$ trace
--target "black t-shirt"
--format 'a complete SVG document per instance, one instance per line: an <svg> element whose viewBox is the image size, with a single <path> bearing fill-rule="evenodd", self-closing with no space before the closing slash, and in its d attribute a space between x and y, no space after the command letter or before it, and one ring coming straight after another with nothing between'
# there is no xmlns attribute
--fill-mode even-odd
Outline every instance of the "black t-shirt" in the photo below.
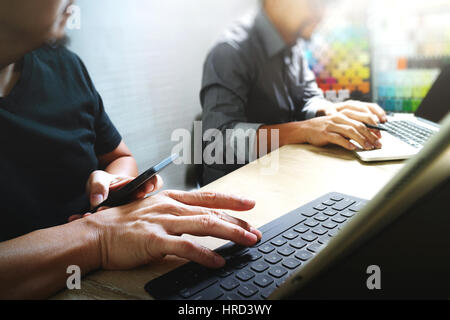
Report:
<svg viewBox="0 0 450 320"><path fill-rule="evenodd" d="M94 87L86 69L82 62L76 55L65 48L53 48L46 46L24 56L21 78L8 96L0 99L0 241L8 240L28 233L32 231L66 223L69 215L86 213L89 208L89 202L85 190L86 183L91 173L99 168L98 156L109 153L116 149L122 140L120 135L105 112L101 98Z"/></svg>

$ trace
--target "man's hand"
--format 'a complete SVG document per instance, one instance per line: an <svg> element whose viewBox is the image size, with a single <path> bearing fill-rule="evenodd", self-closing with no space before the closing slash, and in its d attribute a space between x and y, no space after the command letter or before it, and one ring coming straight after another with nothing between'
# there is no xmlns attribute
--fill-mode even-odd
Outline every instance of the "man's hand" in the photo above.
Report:
<svg viewBox="0 0 450 320"><path fill-rule="evenodd" d="M146 199L117 208L108 209L96 214L87 216L83 221L91 227L98 236L99 267L110 270L122 270L137 267L161 259L167 255L175 255L199 263L208 267L217 268L223 266L225 262L223 258L209 249L205 248L186 238L180 236L187 234L198 236L210 236L229 240L244 246L252 246L262 237L261 233L246 222L215 209L225 209L237 211L246 211L252 209L255 205L254 201L233 196L203 192L195 192L165 191Z"/></svg>
<svg viewBox="0 0 450 320"><path fill-rule="evenodd" d="M317 111L317 118L300 122L293 122L276 125L267 125L263 126L258 130L269 130L268 136L270 136L270 130L277 130L280 138L279 147L286 145L307 143L321 147L330 144L335 144L352 151L358 149L350 140L355 141L366 150L371 150L382 147L380 140L382 136L378 130L368 129L365 124L370 124L376 126L380 122L385 123L387 119L385 111L376 104L353 101L348 101L340 104L326 103ZM267 143L267 150L271 151L271 144ZM260 143L258 134L258 148Z"/></svg>
<svg viewBox="0 0 450 320"><path fill-rule="evenodd" d="M166 191L146 199L135 201L125 206L107 209L66 224L32 232L21 237L0 243L0 298L9 299L45 299L66 287L68 276L66 272L68 265L78 265L83 276L98 269L119 270L132 269L160 259L167 255L173 255L191 260L209 267L221 267L225 262L221 256L180 235L187 234L198 236L211 236L230 240L245 246L253 246L261 237L261 233L245 222L214 208L244 211L252 209L256 202L237 197L203 192L190 193L174 191Z"/></svg>
<svg viewBox="0 0 450 320"><path fill-rule="evenodd" d="M112 175L104 171L96 171L91 174L86 186L86 190L90 200L91 207L93 208L97 206L107 199L110 191L118 190L136 178L133 177ZM144 198L149 193L156 191L162 187L162 179L156 175L154 178L150 180L139 189L132 197L136 200Z"/></svg>
<svg viewBox="0 0 450 320"><path fill-rule="evenodd" d="M303 137L301 141L317 146L324 146L330 144L335 144L349 150L356 150L356 146L348 140L354 140L364 148L367 150L371 150L383 147L379 141L379 135L372 130L368 129L363 123L353 119L340 112L338 112L328 116L320 117L299 123L300 131L299 135Z"/></svg>
<svg viewBox="0 0 450 320"><path fill-rule="evenodd" d="M109 192L119 189L123 187L134 179L134 177L113 175L103 171L94 171L90 176L86 185L86 191L90 201L91 209L96 207L108 198ZM143 199L148 194L161 189L163 182L162 178L157 175L145 184L133 195L132 199L136 200ZM68 221L71 222L86 216L90 214L85 214L84 216L80 215L74 215L69 217ZM106 208L100 208L99 211L100 211Z"/></svg>
<svg viewBox="0 0 450 320"><path fill-rule="evenodd" d="M385 111L381 107L374 103L369 103L357 101L350 100L342 103L329 104L323 109L319 111L320 115L330 116L335 114L339 112L354 120L373 125L377 125L379 122L383 123L387 122L387 117Z"/></svg>

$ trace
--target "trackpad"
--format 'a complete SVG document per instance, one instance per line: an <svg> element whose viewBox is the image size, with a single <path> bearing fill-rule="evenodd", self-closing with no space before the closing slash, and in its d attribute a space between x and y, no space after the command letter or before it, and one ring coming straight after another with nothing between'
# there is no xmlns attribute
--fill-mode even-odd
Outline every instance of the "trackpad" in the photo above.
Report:
<svg viewBox="0 0 450 320"><path fill-rule="evenodd" d="M362 148L358 143L352 140L351 142L359 148L356 152L359 158L364 161L374 161L397 160L408 159L417 154L421 150L411 146L388 133L383 133L380 141L382 144L382 148L374 150L367 151Z"/></svg>

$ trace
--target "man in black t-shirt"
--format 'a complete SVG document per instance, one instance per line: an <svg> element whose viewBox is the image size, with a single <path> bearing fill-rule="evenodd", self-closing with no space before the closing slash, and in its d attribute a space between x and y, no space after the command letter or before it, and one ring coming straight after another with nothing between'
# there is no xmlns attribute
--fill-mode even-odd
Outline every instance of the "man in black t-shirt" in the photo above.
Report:
<svg viewBox="0 0 450 320"><path fill-rule="evenodd" d="M0 160L0 169L2 180L0 187L0 197L8 201L0 201L0 211L8 216L0 226L0 241L9 240L34 230L65 223L73 215L88 211L90 205L95 206L102 202L110 188L95 192L99 188L93 188L93 180L102 177L109 182L116 178L135 176L137 172L136 164L117 131L105 112L101 99L92 84L86 70L78 57L63 47L55 48L45 46L25 55L20 66L20 78L8 94L0 98L0 144L4 153ZM93 172L95 177L90 180L89 189L93 191L89 199L86 191L86 183ZM100 167L105 170L102 175L97 171Z"/></svg>
<svg viewBox="0 0 450 320"><path fill-rule="evenodd" d="M215 236L245 245L254 245L262 234L244 221L210 208L217 208L244 211L253 208L255 202L238 197L198 192L165 191L144 200L145 194L160 189L162 182L158 176L136 193L136 201L123 207L106 209L100 214L91 215L86 212L106 199L110 190L124 185L137 175L136 162L106 113L101 99L94 86L82 61L65 47L45 45L50 41L54 43L63 38L68 8L74 1L64 0L0 0L0 216L0 298L45 298L64 287L68 265L79 265L83 274L100 268L117 270L137 267L168 255L175 255L195 261L210 267L222 267L224 262L223 258L191 241L179 236L186 233L201 236Z"/></svg>

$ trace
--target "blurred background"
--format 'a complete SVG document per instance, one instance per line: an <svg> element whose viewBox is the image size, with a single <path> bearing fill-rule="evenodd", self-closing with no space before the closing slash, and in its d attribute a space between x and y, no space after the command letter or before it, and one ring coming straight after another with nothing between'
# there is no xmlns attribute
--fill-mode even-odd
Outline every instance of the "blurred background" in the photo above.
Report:
<svg viewBox="0 0 450 320"><path fill-rule="evenodd" d="M169 155L176 142L171 141L172 131L183 128L192 132L193 122L201 113L199 94L204 59L221 32L235 20L258 10L259 0L126 0L78 0L77 4L81 10L81 29L67 30L71 40L70 49L76 52L85 62L110 116L138 161L139 169L145 170ZM443 65L450 64L450 0L339 0L328 9L326 17L307 47L306 55L319 84L327 98L332 101L342 101L350 98L377 102L388 111L403 112L414 112L428 91ZM169 167L163 174L166 188L189 190L195 187L195 175L191 165Z"/></svg>

